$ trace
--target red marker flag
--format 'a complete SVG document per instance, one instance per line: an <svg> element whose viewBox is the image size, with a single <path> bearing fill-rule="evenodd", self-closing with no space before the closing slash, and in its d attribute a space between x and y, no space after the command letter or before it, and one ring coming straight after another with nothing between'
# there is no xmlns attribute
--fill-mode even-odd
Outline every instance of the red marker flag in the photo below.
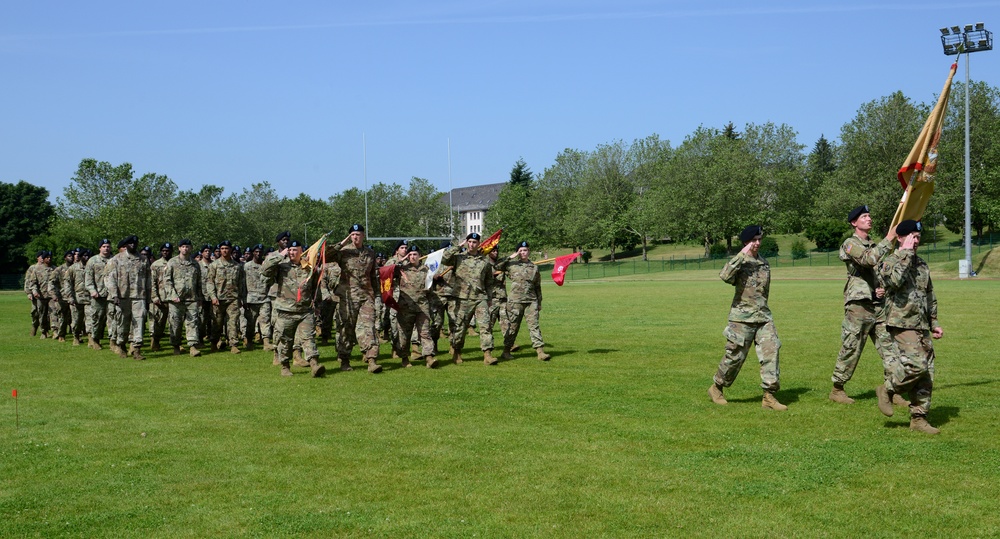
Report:
<svg viewBox="0 0 1000 539"><path fill-rule="evenodd" d="M16 399L18 395L17 396L17 391L18 390L14 389L12 391L12 397Z"/></svg>
<svg viewBox="0 0 1000 539"><path fill-rule="evenodd" d="M395 264L379 267L379 280L381 297L384 304L394 309L398 310L398 305L392 295L394 288L394 282Z"/></svg>
<svg viewBox="0 0 1000 539"><path fill-rule="evenodd" d="M563 286L567 266L574 261L575 258L579 257L582 254L578 252L555 258L552 274L553 281L559 286Z"/></svg>
<svg viewBox="0 0 1000 539"><path fill-rule="evenodd" d="M503 229L501 228L486 239L481 242L480 247L482 254L487 254L496 248L500 239Z"/></svg>

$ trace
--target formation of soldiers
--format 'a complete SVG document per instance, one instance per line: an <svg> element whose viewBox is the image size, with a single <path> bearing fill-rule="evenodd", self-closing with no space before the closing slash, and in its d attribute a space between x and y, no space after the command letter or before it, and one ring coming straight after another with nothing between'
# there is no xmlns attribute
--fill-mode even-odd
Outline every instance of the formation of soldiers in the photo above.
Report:
<svg viewBox="0 0 1000 539"><path fill-rule="evenodd" d="M858 206L847 217L855 232L842 243L839 256L846 266L848 275L844 291L845 314L842 335L842 346L834 368L830 401L849 405L855 402L845 391L844 386L852 377L867 340L872 339L883 362L883 383L876 387L879 411L890 418L895 406L909 407L911 430L935 435L940 431L927 421L933 386L934 360L933 339L941 338L944 332L937 320L937 303L927 265L916 253L920 243L922 227L918 221L903 220L877 244L869 238L872 222L868 206ZM736 288L725 333L725 352L708 392L712 402L725 406L724 388L733 384L753 344L761 366L762 408L780 411L788 410L775 396L780 386L779 351L781 346L767 302L770 284L770 270L767 261L758 254L763 231L759 225L745 227L740 236L744 248L723 267L719 277Z"/></svg>
<svg viewBox="0 0 1000 539"><path fill-rule="evenodd" d="M381 338L391 341L393 356L406 368L421 360L429 369L438 366L438 341L446 332L449 336L451 360L460 365L466 335L476 323L486 366L499 363L493 355L493 328L500 321L504 345L502 358L511 359L521 321L527 319L531 341L539 360L548 361L538 322L541 305L540 273L530 258L529 245L523 241L510 257L501 260L493 250L488 256L479 251L480 235L473 232L461 244L445 248L441 266L431 278L418 246L403 239L388 260L365 244L364 227L355 223L344 240L328 247L324 261L303 266L304 247L284 231L275 238L275 247L265 248L261 243L244 250L228 241L202 246L196 253L189 238L174 244L163 243L156 258L151 247L139 248L139 238L133 235L119 241L113 255L110 239L100 240L96 254L82 247L66 252L64 264L53 268L49 251L40 251L25 277L24 291L32 303L32 335L64 341L71 336L76 346L86 337L90 348L101 351L106 330L109 349L121 357L145 360L142 350L147 324L151 351L160 351L165 336L176 355L200 356L205 352L253 350L258 340L265 350L271 350L283 376L292 376L291 366L308 368L313 377L324 376L326 368L319 360L318 337L325 346L336 332L336 351L341 370L350 372L353 347L357 347L370 373L382 372L378 359ZM382 301L379 272L381 266L392 266L393 291L390 309Z"/></svg>

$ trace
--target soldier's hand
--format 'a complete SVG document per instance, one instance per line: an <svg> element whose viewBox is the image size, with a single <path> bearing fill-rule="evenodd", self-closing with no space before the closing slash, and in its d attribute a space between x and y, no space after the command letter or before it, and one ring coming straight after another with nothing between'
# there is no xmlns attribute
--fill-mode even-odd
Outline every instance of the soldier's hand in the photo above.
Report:
<svg viewBox="0 0 1000 539"><path fill-rule="evenodd" d="M900 248L906 250L913 250L914 237L911 233L903 238L901 243Z"/></svg>
<svg viewBox="0 0 1000 539"><path fill-rule="evenodd" d="M173 303L178 304L180 303L180 299L181 298L177 297L172 300Z"/></svg>
<svg viewBox="0 0 1000 539"><path fill-rule="evenodd" d="M748 254L752 246L752 242L747 244L741 249L740 253L747 254Z"/></svg>
<svg viewBox="0 0 1000 539"><path fill-rule="evenodd" d="M288 248L286 248L278 252L279 256L280 256L284 257L288 255Z"/></svg>
<svg viewBox="0 0 1000 539"><path fill-rule="evenodd" d="M94 292L91 292L90 294L92 298L97 298L99 297L98 293Z"/></svg>
<svg viewBox="0 0 1000 539"><path fill-rule="evenodd" d="M879 287L875 289L875 294L877 298L882 298L885 294L885 288Z"/></svg>
<svg viewBox="0 0 1000 539"><path fill-rule="evenodd" d="M931 331L933 338L938 339L942 338L944 333L943 328L939 327L936 327Z"/></svg>
<svg viewBox="0 0 1000 539"><path fill-rule="evenodd" d="M894 241L897 239L897 235L894 227L889 230L889 231L884 238L890 241Z"/></svg>
<svg viewBox="0 0 1000 539"><path fill-rule="evenodd" d="M217 299L212 299L212 305L215 306L219 305L219 300Z"/></svg>

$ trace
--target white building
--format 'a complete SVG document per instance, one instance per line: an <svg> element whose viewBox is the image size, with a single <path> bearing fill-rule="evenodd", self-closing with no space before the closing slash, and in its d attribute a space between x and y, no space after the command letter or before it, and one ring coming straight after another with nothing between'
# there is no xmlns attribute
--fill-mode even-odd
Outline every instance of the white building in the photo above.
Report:
<svg viewBox="0 0 1000 539"><path fill-rule="evenodd" d="M500 192L507 182L467 187L453 189L451 193L451 201L453 210L459 214L459 221L460 227L458 236L461 240L470 233L475 232L487 236L495 231L485 231L485 216L489 209L497 200ZM447 192L444 196L447 204Z"/></svg>

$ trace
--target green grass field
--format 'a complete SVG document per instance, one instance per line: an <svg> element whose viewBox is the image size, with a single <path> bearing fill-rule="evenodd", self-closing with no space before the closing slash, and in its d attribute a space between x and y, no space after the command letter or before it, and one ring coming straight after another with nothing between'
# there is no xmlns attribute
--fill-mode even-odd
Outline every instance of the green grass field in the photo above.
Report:
<svg viewBox="0 0 1000 539"><path fill-rule="evenodd" d="M758 372L752 355L723 407L712 404L705 393L724 347L722 334L732 290L709 269L546 285L542 326L553 361L537 362L530 348L496 367L482 366L477 338L469 338L465 365L403 369L386 358L386 373L374 376L359 369L312 380L301 368L293 378L281 378L266 352L212 354L201 358L155 353L145 363L29 336L28 303L19 292L0 295L0 537L727 537L988 537L1000 534L995 488L999 482L1000 340L996 327L1000 280L935 280L945 338L937 342L936 384L930 421L943 430L936 438L911 432L903 409L889 420L878 413L873 388L881 380L881 365L870 345L847 392L859 401L850 407L829 402L830 376L839 345L843 269L775 268L770 300L782 342L780 399L791 407L784 414L761 410ZM19 430L11 388L19 390ZM333 347L322 347L323 360L332 361Z"/></svg>

